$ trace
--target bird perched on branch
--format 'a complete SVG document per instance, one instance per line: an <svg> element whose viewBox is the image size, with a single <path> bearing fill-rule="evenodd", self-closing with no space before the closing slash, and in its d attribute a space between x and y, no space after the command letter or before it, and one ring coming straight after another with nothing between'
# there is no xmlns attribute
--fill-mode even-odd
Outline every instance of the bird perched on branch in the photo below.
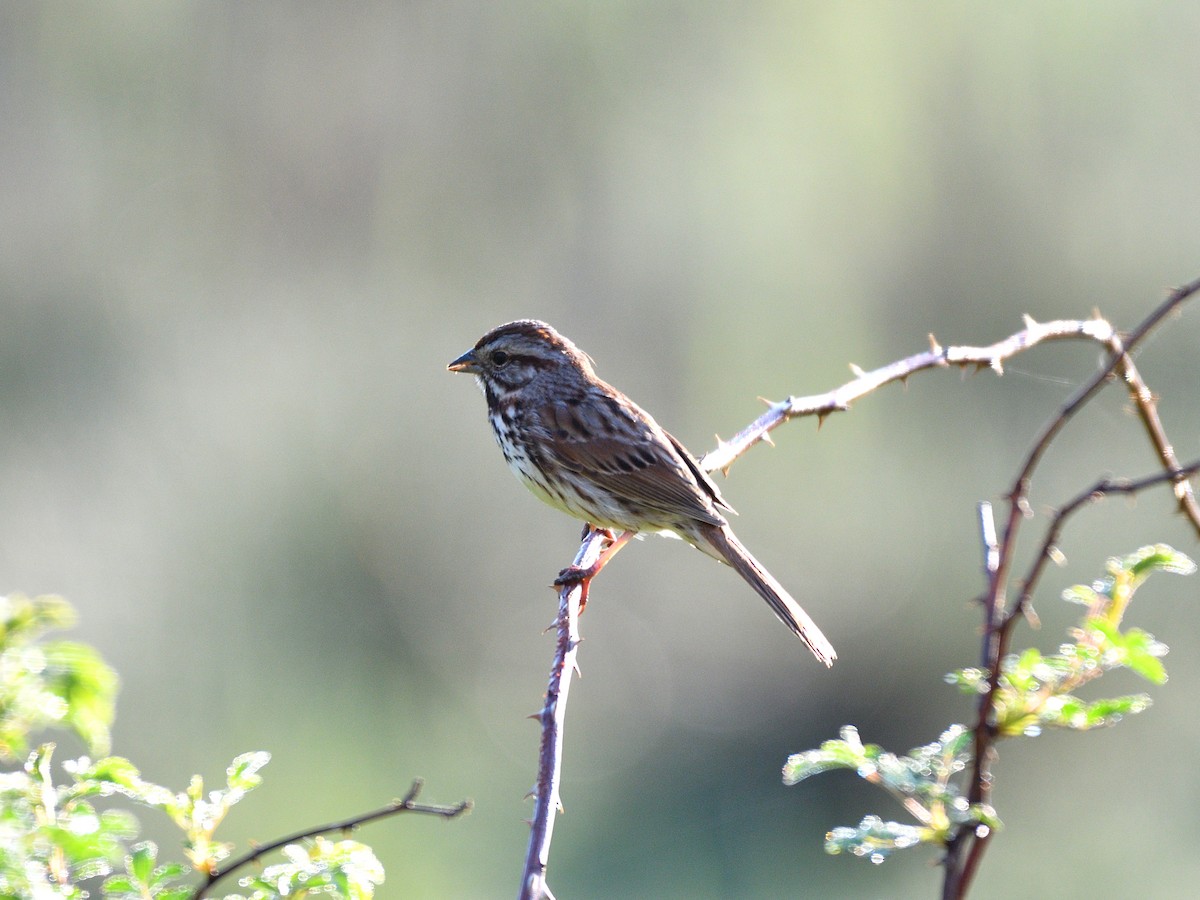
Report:
<svg viewBox="0 0 1200 900"><path fill-rule="evenodd" d="M490 330L472 348L449 364L449 371L473 374L485 395L492 430L510 468L531 491L548 504L613 535L597 562L586 568L571 567L562 571L555 584L582 583L583 587L638 532L671 532L736 570L826 667L837 657L831 644L804 610L736 538L723 513L734 511L682 444L625 395L596 376L591 359L551 326L537 320L518 320Z"/></svg>

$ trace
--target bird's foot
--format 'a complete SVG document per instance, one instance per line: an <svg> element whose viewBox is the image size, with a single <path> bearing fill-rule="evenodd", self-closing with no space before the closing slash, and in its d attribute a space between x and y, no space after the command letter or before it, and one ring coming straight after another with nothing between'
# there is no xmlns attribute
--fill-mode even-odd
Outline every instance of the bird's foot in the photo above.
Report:
<svg viewBox="0 0 1200 900"><path fill-rule="evenodd" d="M561 570L553 583L556 588L579 585L581 590L580 599L580 614L586 606L591 579L602 570L610 558L633 537L635 533L627 530L616 536L611 530L604 528L597 528L589 524L585 532L585 538L588 534L597 533L603 536L605 546L597 559L592 565L585 567L573 565Z"/></svg>
<svg viewBox="0 0 1200 900"><path fill-rule="evenodd" d="M560 571L554 582L554 587L559 588L579 585L580 589L579 611L581 615L587 604L591 578L595 575L598 570L595 566L581 567L572 565Z"/></svg>
<svg viewBox="0 0 1200 900"><path fill-rule="evenodd" d="M578 584L586 584L598 572L598 568L594 565L586 567L572 565L560 571L554 582L555 587L559 587Z"/></svg>

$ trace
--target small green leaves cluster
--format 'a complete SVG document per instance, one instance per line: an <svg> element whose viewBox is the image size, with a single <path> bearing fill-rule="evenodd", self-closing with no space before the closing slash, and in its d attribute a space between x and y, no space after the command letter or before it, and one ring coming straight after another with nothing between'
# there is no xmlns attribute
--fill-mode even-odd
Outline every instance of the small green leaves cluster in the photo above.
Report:
<svg viewBox="0 0 1200 900"><path fill-rule="evenodd" d="M323 838L317 838L308 846L290 845L283 851L287 862L265 867L259 876L242 879L241 886L250 890L249 900L265 900L277 897L339 896L348 900L369 900L373 895L373 887L384 880L383 868L371 849L365 845L353 840L330 841Z"/></svg>
<svg viewBox="0 0 1200 900"><path fill-rule="evenodd" d="M997 737L1037 736L1046 728L1081 730L1116 724L1124 717L1150 707L1149 695L1135 694L1085 701L1076 692L1108 671L1126 668L1150 683L1162 686L1168 678L1162 660L1168 648L1142 629L1120 627L1133 595L1153 573L1193 574L1197 566L1188 557L1162 544L1143 548L1126 557L1108 559L1105 576L1090 586L1078 585L1064 592L1063 599L1087 607L1082 619L1052 655L1033 648L1003 658L995 686L987 669L967 668L950 673L946 680L970 695L990 694L990 725ZM965 824L983 830L997 829L1001 823L990 805L968 803L965 779L972 766L975 732L963 725L952 725L935 741L899 756L862 741L854 726L844 726L838 740L825 741L819 749L792 755L784 767L784 782L790 785L831 769L850 770L894 796L916 823L888 821L870 814L855 827L838 827L827 833L825 848L830 854L847 853L881 864L894 851L924 844L942 846Z"/></svg>
<svg viewBox="0 0 1200 900"><path fill-rule="evenodd" d="M942 844L955 829L966 823L976 823L981 827L998 827L999 823L989 806L968 803L956 779L969 765L973 733L963 725L952 725L937 740L898 756L874 744L864 744L854 726L843 726L839 739L824 742L819 748L790 756L783 769L784 784L792 785L819 773L835 769L848 769L890 794L907 810L917 824L886 821L875 815L866 815L857 827L837 827L826 834L825 850L831 854L849 853L877 864L885 861L892 852L923 844Z"/></svg>
<svg viewBox="0 0 1200 900"><path fill-rule="evenodd" d="M218 871L233 847L215 839L215 831L235 804L261 782L260 770L270 759L265 751L239 755L226 770L225 786L206 792L201 776L194 776L185 791L175 791L144 780L130 760L114 756L70 760L57 767L66 778L54 779L53 742L29 748L31 732L50 727L70 728L96 753L107 753L118 679L90 647L72 642L44 640L46 633L74 624L72 608L58 597L0 598L0 759L14 766L0 770L0 896L44 900L85 900L99 882L99 895L114 900L184 900L197 894L193 881ZM368 847L355 841L321 841L284 848L284 860L240 881L247 894L230 898L264 900L315 896L367 900L383 880L383 869ZM139 824L129 811L110 807L116 798L162 814L181 828L187 863L161 860L155 843L138 840Z"/></svg>
<svg viewBox="0 0 1200 900"><path fill-rule="evenodd" d="M152 842L147 841L134 844L124 858L124 872L110 877L103 883L104 896L112 900L142 900L149 897L158 900L187 900L193 893L192 888L180 883L185 874L185 867L178 863L158 864L158 847Z"/></svg>
<svg viewBox="0 0 1200 900"><path fill-rule="evenodd" d="M43 641L48 632L73 626L75 617L71 606L59 596L0 596L0 760L22 759L28 751L27 737L31 732L61 725L74 730L95 753L107 752L117 686L116 675L90 646L67 641Z"/></svg>
<svg viewBox="0 0 1200 900"><path fill-rule="evenodd" d="M54 744L45 744L31 752L22 769L0 775L0 896L78 899L88 895L77 884L88 879L109 874L113 862L122 856L124 844L137 835L137 824L131 815L121 810L98 810L90 799L103 793L97 784L76 780L58 787L51 778Z"/></svg>
<svg viewBox="0 0 1200 900"><path fill-rule="evenodd" d="M257 772L269 761L269 754L261 751L238 756L226 769L226 787L205 793L202 778L194 775L186 791L176 792L142 779L137 769L126 759L112 756L94 763L84 758L66 766L67 771L80 783L86 784L105 795L121 795L144 807L162 812L183 831L185 853L191 865L189 871L212 872L231 854L232 845L214 840L214 832L231 808L262 781ZM131 854L132 862L126 858L125 874L104 882L105 893L126 891L127 880L145 892L141 896L174 898L176 889L169 884L169 878L183 874L174 867L156 868L146 861L156 859L157 848L146 843L139 854Z"/></svg>

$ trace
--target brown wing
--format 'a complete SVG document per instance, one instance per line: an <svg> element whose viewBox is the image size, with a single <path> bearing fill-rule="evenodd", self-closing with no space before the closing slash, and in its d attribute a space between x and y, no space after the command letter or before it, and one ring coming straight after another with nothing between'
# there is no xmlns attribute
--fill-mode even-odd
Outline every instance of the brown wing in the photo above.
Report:
<svg viewBox="0 0 1200 900"><path fill-rule="evenodd" d="M547 431L547 443L562 466L576 472L599 488L641 506L663 525L682 517L717 526L727 523L719 509L732 511L710 479L700 470L685 448L636 405L611 389L604 392L592 390L581 396L549 402L539 410L539 424Z"/></svg>

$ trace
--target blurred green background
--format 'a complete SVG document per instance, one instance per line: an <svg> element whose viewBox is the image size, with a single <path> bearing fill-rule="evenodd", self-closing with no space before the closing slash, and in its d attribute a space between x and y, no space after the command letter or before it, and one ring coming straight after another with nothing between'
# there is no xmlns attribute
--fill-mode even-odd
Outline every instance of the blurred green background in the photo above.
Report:
<svg viewBox="0 0 1200 900"><path fill-rule="evenodd" d="M824 392L848 379L850 362L870 368L942 343L990 343L1037 319L1106 315L1129 328L1174 284L1200 275L1200 7L1188 3L831 3L10 3L0 8L0 590L64 593L123 680L114 746L156 780L181 787L195 770L217 781L236 752L270 749L265 785L228 821L227 839L263 839L380 805L423 775L429 801L476 800L475 812L452 824L409 817L363 831L388 869L382 897L504 897L516 894L537 748L535 724L552 650L550 579L574 554L579 526L532 499L504 469L473 385L443 368L494 324L526 315L550 320L698 455L761 412L757 398ZM567 738L563 815L555 834L550 883L560 897L934 897L941 877L929 852L876 865L822 855L824 831L897 806L847 774L783 789L780 765L848 723L897 752L927 741L971 710L940 678L978 658L980 563L974 504L1003 494L1033 433L1098 363L1092 346L1053 345L1013 360L1004 377L932 372L868 398L821 428L797 421L736 465L725 485L740 536L821 622L842 658L826 673L733 574L678 543L653 540L627 551L594 588ZM1096 735L1057 734L1002 746L995 801L1007 826L987 856L974 897L1187 895L1200 877L1197 685L1198 580L1159 578L1140 595L1130 618L1171 645L1171 681L1148 713ZM1162 492L1081 513L1062 543L1070 565L1049 573L1037 604L1044 628L1017 638L1053 650L1076 613L1056 593L1101 573L1104 557L1161 539L1195 556L1198 546ZM1104 474L1148 474L1156 460L1118 391L1097 402L1064 433L1034 489L1038 510L1063 501ZM1182 459L1200 452L1200 310L1189 308L1145 346L1139 360ZM1114 677L1109 694L1143 689Z"/></svg>

